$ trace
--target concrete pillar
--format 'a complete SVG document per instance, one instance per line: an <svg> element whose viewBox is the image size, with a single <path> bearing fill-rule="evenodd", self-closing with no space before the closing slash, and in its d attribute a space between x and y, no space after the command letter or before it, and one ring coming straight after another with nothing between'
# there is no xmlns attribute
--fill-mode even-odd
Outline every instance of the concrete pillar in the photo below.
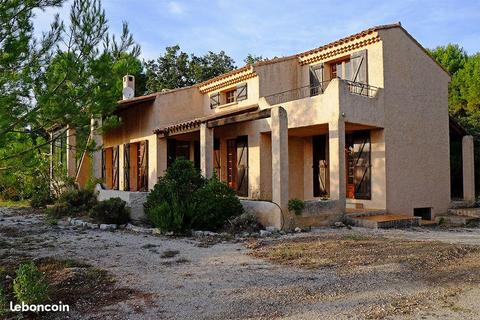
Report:
<svg viewBox="0 0 480 320"><path fill-rule="evenodd" d="M67 134L66 143L67 150L66 151L66 160L67 176L70 177L75 177L77 168L76 161L76 132L75 128L68 126L66 133Z"/></svg>
<svg viewBox="0 0 480 320"><path fill-rule="evenodd" d="M206 123L201 123L200 128L200 166L202 174L203 175L208 178L212 177L213 173L214 138L214 133L212 128L208 128Z"/></svg>
<svg viewBox="0 0 480 320"><path fill-rule="evenodd" d="M330 189L330 198L333 200L338 200L340 210L345 211L346 201L346 175L345 152L345 123L341 120L329 122L329 145Z"/></svg>
<svg viewBox="0 0 480 320"><path fill-rule="evenodd" d="M103 139L101 131L102 123L102 118L92 118L91 121L90 127L92 140L95 144L95 150L92 155L92 174L93 178L100 179L102 178L102 153Z"/></svg>
<svg viewBox="0 0 480 320"><path fill-rule="evenodd" d="M462 138L462 150L463 172L463 192L464 200L470 202L475 202L475 189L474 154L474 140L472 136L468 135Z"/></svg>
<svg viewBox="0 0 480 320"><path fill-rule="evenodd" d="M279 205L283 212L285 218L288 218L289 185L289 170L288 147L288 118L286 110L281 107L275 107L271 109L271 133L272 171L272 201L278 205ZM290 221L284 221L286 229L290 227Z"/></svg>
<svg viewBox="0 0 480 320"><path fill-rule="evenodd" d="M159 138L157 137L158 142L157 149L157 173L158 177L160 177L164 176L165 172L167 169L167 138Z"/></svg>

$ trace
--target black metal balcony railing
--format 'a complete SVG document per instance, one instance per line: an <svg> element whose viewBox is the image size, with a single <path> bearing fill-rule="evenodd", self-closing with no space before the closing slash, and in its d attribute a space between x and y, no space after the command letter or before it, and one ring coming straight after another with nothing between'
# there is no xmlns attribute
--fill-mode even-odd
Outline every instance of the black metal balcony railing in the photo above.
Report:
<svg viewBox="0 0 480 320"><path fill-rule="evenodd" d="M330 82L331 81L325 81L316 86L306 86L285 91L266 96L264 97L270 105L274 105L296 100L302 99L308 97L316 96L323 93ZM367 84L345 80L341 80L346 82L350 93L364 96L369 97L375 97L378 91L378 87L372 86Z"/></svg>
<svg viewBox="0 0 480 320"><path fill-rule="evenodd" d="M364 83L350 81L348 80L342 80L347 83L349 90L350 93L370 97L375 97L377 93L379 88L374 86L369 85Z"/></svg>
<svg viewBox="0 0 480 320"><path fill-rule="evenodd" d="M308 97L316 96L323 93L328 85L329 81L325 81L316 86L306 86L297 88L266 96L264 97L270 105L274 105L296 100L302 99Z"/></svg>

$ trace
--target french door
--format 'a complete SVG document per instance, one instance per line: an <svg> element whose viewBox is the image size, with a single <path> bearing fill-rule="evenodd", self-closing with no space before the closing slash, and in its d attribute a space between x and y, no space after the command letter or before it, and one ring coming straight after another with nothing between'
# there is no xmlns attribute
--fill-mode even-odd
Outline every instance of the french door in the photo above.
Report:
<svg viewBox="0 0 480 320"><path fill-rule="evenodd" d="M345 152L346 162L347 198L362 199L371 199L371 148L370 131L358 131L346 135L346 148Z"/></svg>
<svg viewBox="0 0 480 320"><path fill-rule="evenodd" d="M231 139L227 140L227 182L230 187L236 191L237 195L247 197L248 195L248 136L242 136L235 139Z"/></svg>

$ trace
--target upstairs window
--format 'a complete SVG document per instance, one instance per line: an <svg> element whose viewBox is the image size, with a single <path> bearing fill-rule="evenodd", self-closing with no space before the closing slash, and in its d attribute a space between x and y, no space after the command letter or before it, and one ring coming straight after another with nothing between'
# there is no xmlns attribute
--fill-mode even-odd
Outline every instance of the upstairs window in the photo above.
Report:
<svg viewBox="0 0 480 320"><path fill-rule="evenodd" d="M235 102L236 90L237 89L233 89L225 92L225 103L227 104Z"/></svg>
<svg viewBox="0 0 480 320"><path fill-rule="evenodd" d="M350 59L342 59L344 60L339 60L331 63L330 66L330 73L331 79L338 78L350 80L351 67L350 64Z"/></svg>
<svg viewBox="0 0 480 320"><path fill-rule="evenodd" d="M229 104L242 101L247 99L247 84L245 83L233 88L224 91L215 93L210 96L210 108L213 109L217 107L222 105Z"/></svg>

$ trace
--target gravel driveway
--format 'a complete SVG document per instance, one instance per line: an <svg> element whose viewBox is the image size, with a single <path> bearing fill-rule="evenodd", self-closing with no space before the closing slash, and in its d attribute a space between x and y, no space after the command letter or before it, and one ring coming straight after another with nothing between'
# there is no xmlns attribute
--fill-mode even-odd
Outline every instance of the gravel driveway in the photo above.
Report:
<svg viewBox="0 0 480 320"><path fill-rule="evenodd" d="M386 264L369 267L350 273L327 268L311 270L272 263L252 256L245 243L226 242L204 247L194 239L183 238L175 239L151 235L135 234L124 231L109 232L96 230L82 230L67 226L51 226L47 224L43 215L33 214L27 209L19 210L0 208L0 233L4 241L17 241L16 249L35 257L53 257L78 260L106 270L115 275L117 288L130 288L144 294L135 294L125 300L88 314L76 309L69 314L70 319L344 319L386 318L391 319L471 319L480 318L480 291L479 287L457 288L440 288L411 278L396 264ZM429 231L424 229L378 231L354 228L354 230L338 229L320 229L307 234L284 236L281 240L327 234L345 234L380 235L389 239L430 240L480 246L480 230ZM173 252L172 257L164 257L166 252ZM426 303L418 304L418 297ZM16 230L16 235L8 234Z"/></svg>

